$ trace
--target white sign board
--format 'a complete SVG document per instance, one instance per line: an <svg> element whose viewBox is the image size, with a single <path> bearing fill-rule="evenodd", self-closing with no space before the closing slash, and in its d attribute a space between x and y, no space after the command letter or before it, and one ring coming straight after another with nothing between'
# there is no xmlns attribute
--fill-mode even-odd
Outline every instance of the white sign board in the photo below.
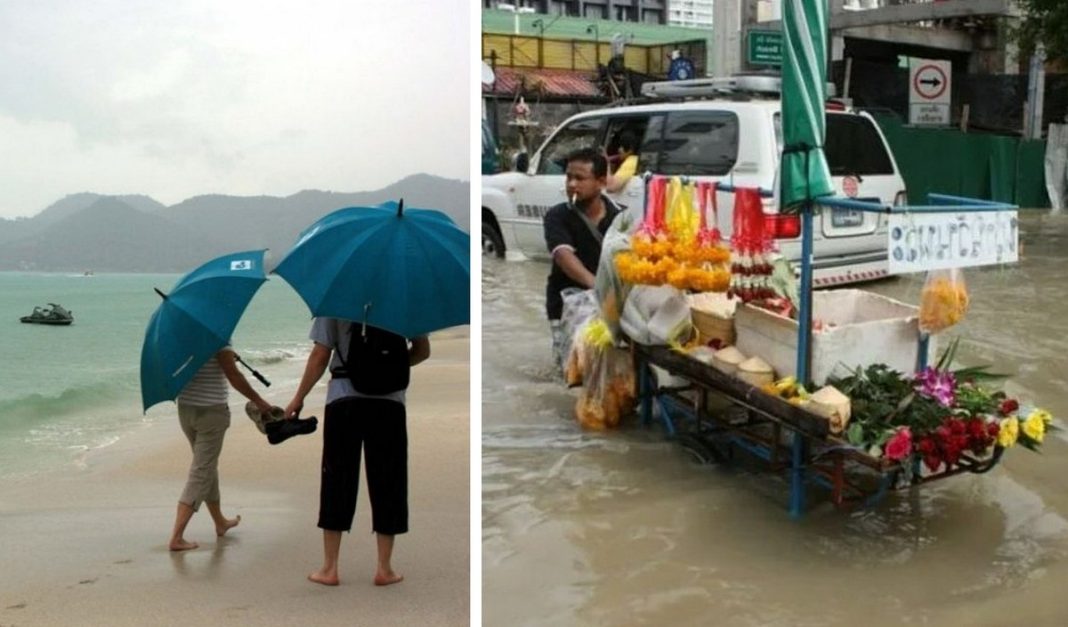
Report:
<svg viewBox="0 0 1068 627"><path fill-rule="evenodd" d="M950 121L949 111L951 102L951 63L947 61L910 58L909 86L910 124L919 125L948 125Z"/></svg>
<svg viewBox="0 0 1068 627"><path fill-rule="evenodd" d="M931 104L910 104L909 113L909 123L913 125L922 126L948 126L951 122L949 105Z"/></svg>
<svg viewBox="0 0 1068 627"><path fill-rule="evenodd" d="M1011 263L1018 261L1019 251L1019 235L1017 210L966 212L897 213L889 215L889 272L893 274L917 272L931 270Z"/></svg>

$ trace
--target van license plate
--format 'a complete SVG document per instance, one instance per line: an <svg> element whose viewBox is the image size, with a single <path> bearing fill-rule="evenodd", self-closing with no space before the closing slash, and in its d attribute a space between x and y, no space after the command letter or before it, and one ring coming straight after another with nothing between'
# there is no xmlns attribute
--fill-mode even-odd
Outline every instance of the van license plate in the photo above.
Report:
<svg viewBox="0 0 1068 627"><path fill-rule="evenodd" d="M860 226L863 222L863 212L858 210L842 209L832 209L832 226L837 227L851 227Z"/></svg>

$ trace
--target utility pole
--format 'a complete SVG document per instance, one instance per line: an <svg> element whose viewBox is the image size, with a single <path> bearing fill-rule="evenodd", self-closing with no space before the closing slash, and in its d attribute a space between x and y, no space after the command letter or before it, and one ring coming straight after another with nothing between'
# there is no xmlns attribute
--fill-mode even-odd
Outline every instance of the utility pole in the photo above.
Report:
<svg viewBox="0 0 1068 627"><path fill-rule="evenodd" d="M1045 65L1045 52L1044 47L1040 42L1031 57L1029 70L1027 100L1027 107L1024 134L1027 139L1041 139L1042 134L1043 120Z"/></svg>

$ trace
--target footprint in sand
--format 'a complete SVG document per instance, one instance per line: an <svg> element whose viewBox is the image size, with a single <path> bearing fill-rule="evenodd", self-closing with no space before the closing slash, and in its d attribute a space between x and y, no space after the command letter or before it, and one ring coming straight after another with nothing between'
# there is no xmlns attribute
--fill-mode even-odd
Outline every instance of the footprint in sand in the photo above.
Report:
<svg viewBox="0 0 1068 627"><path fill-rule="evenodd" d="M4 609L12 610L13 609L23 609L27 607L27 603L26 602L22 602L14 605L8 606Z"/></svg>
<svg viewBox="0 0 1068 627"><path fill-rule="evenodd" d="M79 581L79 584L91 584L95 583L98 579L99 578L94 578L90 579L87 579Z"/></svg>
<svg viewBox="0 0 1068 627"><path fill-rule="evenodd" d="M112 563L117 564L129 564L133 562L133 560L128 558L128 559L119 560Z"/></svg>

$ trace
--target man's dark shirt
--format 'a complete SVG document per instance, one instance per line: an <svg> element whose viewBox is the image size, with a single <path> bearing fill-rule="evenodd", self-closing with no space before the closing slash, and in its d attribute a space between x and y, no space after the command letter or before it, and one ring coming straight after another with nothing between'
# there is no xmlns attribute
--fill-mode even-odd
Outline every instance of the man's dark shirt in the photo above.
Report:
<svg viewBox="0 0 1068 627"><path fill-rule="evenodd" d="M561 245L570 246L587 270L596 275L602 245L596 240L578 211L565 202L552 207L546 214L544 220L544 230L546 243L550 253ZM546 308L549 320L558 320L562 317L563 302L561 291L570 287L585 288L567 276L563 270L554 260L548 277L546 295ZM597 226L602 235L606 233L612 221L622 210L608 197L601 195L605 206L605 214Z"/></svg>

